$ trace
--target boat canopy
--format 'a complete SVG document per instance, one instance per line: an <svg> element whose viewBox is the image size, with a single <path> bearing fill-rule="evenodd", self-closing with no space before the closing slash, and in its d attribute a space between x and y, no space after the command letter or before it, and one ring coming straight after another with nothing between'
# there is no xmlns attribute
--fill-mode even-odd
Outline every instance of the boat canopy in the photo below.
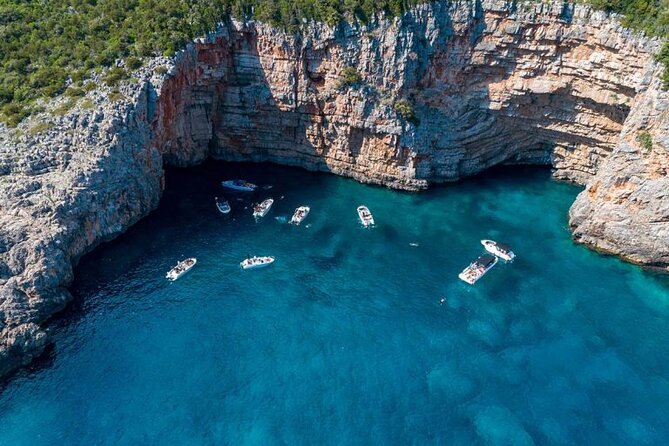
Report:
<svg viewBox="0 0 669 446"><path fill-rule="evenodd" d="M496 257L490 254L485 254L481 256L475 262L483 267L486 267L495 262L496 261Z"/></svg>
<svg viewBox="0 0 669 446"><path fill-rule="evenodd" d="M496 246L501 250L506 252L510 252L511 250L511 248L507 245L503 243L496 242Z"/></svg>

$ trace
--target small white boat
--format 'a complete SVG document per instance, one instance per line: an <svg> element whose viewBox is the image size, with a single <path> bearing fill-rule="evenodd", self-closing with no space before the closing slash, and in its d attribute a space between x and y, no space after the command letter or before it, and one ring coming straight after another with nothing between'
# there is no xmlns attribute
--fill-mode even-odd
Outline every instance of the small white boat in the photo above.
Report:
<svg viewBox="0 0 669 446"><path fill-rule="evenodd" d="M361 222L366 228L374 225L375 223L374 219L371 213L367 207L363 205L362 205L357 208L357 211Z"/></svg>
<svg viewBox="0 0 669 446"><path fill-rule="evenodd" d="M299 206L295 211L290 221L291 224L299 225L302 221L306 218L310 211L310 207L306 206Z"/></svg>
<svg viewBox="0 0 669 446"><path fill-rule="evenodd" d="M223 199L224 198L215 197L216 206L220 213L225 214L229 214L231 210L231 208L227 200Z"/></svg>
<svg viewBox="0 0 669 446"><path fill-rule="evenodd" d="M481 240L481 243L488 252L508 262L512 262L514 260L515 256L514 252L506 245L490 240Z"/></svg>
<svg viewBox="0 0 669 446"><path fill-rule="evenodd" d="M197 262L196 258L187 258L179 263L166 274L166 278L172 281L174 281L178 279L193 268Z"/></svg>
<svg viewBox="0 0 669 446"><path fill-rule="evenodd" d="M256 256L252 257L248 257L240 263L241 269L255 269L265 267L271 264L275 261L275 258L270 256Z"/></svg>
<svg viewBox="0 0 669 446"><path fill-rule="evenodd" d="M467 283L473 285L491 269L498 263L498 259L495 255L485 254L478 258L460 273L458 277Z"/></svg>
<svg viewBox="0 0 669 446"><path fill-rule="evenodd" d="M274 201L272 198L268 198L261 203L254 206L253 215L256 218L260 218L265 216L269 211Z"/></svg>
<svg viewBox="0 0 669 446"><path fill-rule="evenodd" d="M238 191L247 192L252 192L258 189L256 185L245 180L237 179L232 180L228 180L221 183L222 187Z"/></svg>

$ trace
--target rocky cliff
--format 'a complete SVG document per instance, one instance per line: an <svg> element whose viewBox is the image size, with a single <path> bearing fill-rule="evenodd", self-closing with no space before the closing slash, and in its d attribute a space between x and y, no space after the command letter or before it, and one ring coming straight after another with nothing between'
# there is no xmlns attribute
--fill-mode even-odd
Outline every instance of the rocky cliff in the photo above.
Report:
<svg viewBox="0 0 669 446"><path fill-rule="evenodd" d="M291 36L261 24L241 25L231 34L224 33L192 48L177 66L176 74L164 86L169 100L160 103L161 144L173 158L202 160L207 154L226 160L266 160L334 172L367 181L410 189L422 188L429 182L451 181L503 162L553 164L558 177L585 184L614 149L635 96L649 86L655 66L651 56L658 43L633 36L604 14L565 4L530 4L514 6L506 2L492 1L481 3L437 3L421 6L401 19L387 20L364 27L350 27L336 30L312 24L302 36ZM351 87L340 88L342 73L346 67L355 67L361 80ZM399 101L409 104L420 123L408 122L394 111ZM175 115L184 121L173 128L170 124Z"/></svg>
<svg viewBox="0 0 669 446"><path fill-rule="evenodd" d="M230 24L194 43L172 59L151 59L117 95L102 85L64 114L61 99L14 131L0 130L0 376L31 359L43 349L48 337L39 325L68 302L73 263L99 243L113 238L157 206L162 191L163 163L186 166L211 157L227 160L271 161L349 176L362 181L415 191L435 182L453 181L500 163L552 164L557 177L589 185L572 208L571 220L577 239L644 264L666 266L669 227L666 195L667 139L666 94L659 91L653 54L659 42L635 36L605 14L569 4L514 3L490 0L479 2L438 2L420 6L400 18L378 17L368 25L345 25L335 29L308 23L299 35L290 35L260 23ZM641 131L653 140L650 151L636 141Z"/></svg>
<svg viewBox="0 0 669 446"><path fill-rule="evenodd" d="M669 262L669 92L662 90L659 81L655 80L651 87L636 96L613 153L604 161L570 209L570 223L575 239L602 251L621 256L629 261L666 270Z"/></svg>

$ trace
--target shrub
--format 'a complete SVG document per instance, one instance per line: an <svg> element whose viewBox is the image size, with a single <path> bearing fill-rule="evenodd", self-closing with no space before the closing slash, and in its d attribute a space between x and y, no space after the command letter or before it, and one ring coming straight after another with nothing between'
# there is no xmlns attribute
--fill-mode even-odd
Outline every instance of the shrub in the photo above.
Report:
<svg viewBox="0 0 669 446"><path fill-rule="evenodd" d="M95 107L95 103L89 98L84 98L79 105L81 109L86 110L92 109Z"/></svg>
<svg viewBox="0 0 669 446"><path fill-rule="evenodd" d="M407 99L401 99L396 101L393 108L398 115L408 122L418 125L420 122L415 113L412 105Z"/></svg>
<svg viewBox="0 0 669 446"><path fill-rule="evenodd" d="M656 56L657 61L664 65L664 71L662 75L663 86L665 90L669 90L669 40L664 42L664 44L660 51Z"/></svg>
<svg viewBox="0 0 669 446"><path fill-rule="evenodd" d="M163 75L167 73L168 71L167 67L163 66L159 66L154 69L154 73L158 74L159 75Z"/></svg>
<svg viewBox="0 0 669 446"><path fill-rule="evenodd" d="M117 89L114 89L109 93L108 97L110 101L115 102L120 100L124 98L123 94Z"/></svg>
<svg viewBox="0 0 669 446"><path fill-rule="evenodd" d="M75 98L81 97L85 95L86 92L81 88L75 87L70 87L66 90L65 94L70 97Z"/></svg>
<svg viewBox="0 0 669 446"><path fill-rule="evenodd" d="M61 116L62 116L66 114L76 103L76 100L72 99L70 99L62 104L50 112L54 115Z"/></svg>
<svg viewBox="0 0 669 446"><path fill-rule="evenodd" d="M143 65L143 62L138 58L133 56L129 56L125 61L127 67L131 70L135 70L139 68Z"/></svg>
<svg viewBox="0 0 669 446"><path fill-rule="evenodd" d="M16 103L12 103L4 106L2 110L2 114L4 118L4 120L8 127L15 127L25 118L31 114L32 110L26 106L21 104Z"/></svg>
<svg viewBox="0 0 669 446"><path fill-rule="evenodd" d="M362 81L362 77L354 67L349 66L343 69L340 75L338 87L342 89L347 88L354 86L358 84Z"/></svg>
<svg viewBox="0 0 669 446"><path fill-rule="evenodd" d="M638 133L636 137L636 141L648 152L652 151L653 143L652 138L649 132L647 131L643 131L639 133Z"/></svg>
<svg viewBox="0 0 669 446"><path fill-rule="evenodd" d="M119 81L127 78L127 72L123 68L119 67L113 67L108 70L103 79L104 83L108 86L112 87L118 85Z"/></svg>
<svg viewBox="0 0 669 446"><path fill-rule="evenodd" d="M76 70L72 73L70 77L73 83L81 83L88 75L88 71L84 69L80 69L82 70Z"/></svg>

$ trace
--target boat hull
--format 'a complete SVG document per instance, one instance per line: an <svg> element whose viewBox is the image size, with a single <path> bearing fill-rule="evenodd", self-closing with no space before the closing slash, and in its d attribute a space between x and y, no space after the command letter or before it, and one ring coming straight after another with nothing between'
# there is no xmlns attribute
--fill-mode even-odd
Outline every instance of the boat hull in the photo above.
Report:
<svg viewBox="0 0 669 446"><path fill-rule="evenodd" d="M494 261L483 268L482 266L477 264L478 259L462 271L458 276L462 280L468 284L473 285L479 280L498 263L498 258L495 256L490 256L494 258Z"/></svg>
<svg viewBox="0 0 669 446"><path fill-rule="evenodd" d="M458 276L461 280L471 285L475 284L478 279L473 279L472 277L468 277L466 273L463 270Z"/></svg>
<svg viewBox="0 0 669 446"><path fill-rule="evenodd" d="M216 206L218 210L221 214L229 214L231 210L231 208L228 202L223 200L219 200L217 197L216 202Z"/></svg>
<svg viewBox="0 0 669 446"><path fill-rule="evenodd" d="M374 226L375 222L373 217L371 213L367 207L365 206L361 206L357 208L358 215L361 222L363 226L367 228L373 226Z"/></svg>
<svg viewBox="0 0 669 446"><path fill-rule="evenodd" d="M297 208L290 221L291 224L297 225L301 224L302 221L304 221L310 212L310 208L306 206L302 206L298 208ZM300 211L302 211L301 215Z"/></svg>
<svg viewBox="0 0 669 446"><path fill-rule="evenodd" d="M244 270L258 269L266 267L274 263L275 259L272 257L268 257L269 260L261 263L253 263L249 262L249 259L243 260L245 261L240 262L240 267ZM255 257L251 259L255 259L257 257Z"/></svg>
<svg viewBox="0 0 669 446"><path fill-rule="evenodd" d="M192 260L192 264L185 266L183 270L177 272L177 268L184 262L179 263L166 274L166 278L171 281L176 281L191 270L197 264L197 259L193 258L186 260Z"/></svg>
<svg viewBox="0 0 669 446"><path fill-rule="evenodd" d="M256 218L261 218L267 215L267 214L270 210L273 204L273 199L269 199L264 201L258 206L261 208L258 212L254 210L253 215Z"/></svg>
<svg viewBox="0 0 669 446"><path fill-rule="evenodd" d="M228 189L241 192L252 192L256 190L257 186L253 184L249 183L242 184L234 182L234 179L229 181L223 181L221 184L222 187Z"/></svg>
<svg viewBox="0 0 669 446"><path fill-rule="evenodd" d="M501 250L497 247L495 242L490 240L481 240L481 243L484 247L487 252L496 256L507 262L512 262L515 258L515 254L511 251L506 252Z"/></svg>
<svg viewBox="0 0 669 446"><path fill-rule="evenodd" d="M272 264L274 262L267 262L269 263L265 263L253 265L241 265L242 269L246 270L259 269L264 268Z"/></svg>

